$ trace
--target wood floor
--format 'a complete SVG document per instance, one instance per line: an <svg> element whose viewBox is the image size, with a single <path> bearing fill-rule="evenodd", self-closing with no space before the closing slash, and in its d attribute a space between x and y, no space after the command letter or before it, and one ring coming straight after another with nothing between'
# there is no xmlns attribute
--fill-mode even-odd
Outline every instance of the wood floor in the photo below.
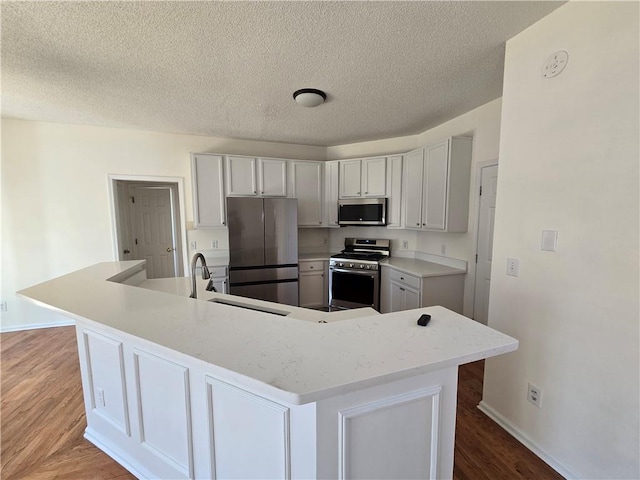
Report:
<svg viewBox="0 0 640 480"><path fill-rule="evenodd" d="M0 334L0 355L1 365L0 478L4 480L27 479L135 479L127 471L83 438L85 420L74 327L59 327L46 329ZM503 479L563 479L559 475L477 409L482 390L483 362L477 362L460 368L455 454L454 478L458 480Z"/></svg>

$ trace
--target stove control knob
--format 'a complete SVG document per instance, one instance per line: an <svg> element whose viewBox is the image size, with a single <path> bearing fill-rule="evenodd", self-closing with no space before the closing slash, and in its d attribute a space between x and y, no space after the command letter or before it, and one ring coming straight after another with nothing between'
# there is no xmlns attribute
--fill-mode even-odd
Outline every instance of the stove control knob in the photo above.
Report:
<svg viewBox="0 0 640 480"><path fill-rule="evenodd" d="M352 262L350 265L349 263L349 268L353 268L354 266L354 265Z"/></svg>
<svg viewBox="0 0 640 480"><path fill-rule="evenodd" d="M372 266L368 265L367 264L366 269L370 270L372 268L370 267Z"/></svg>
<svg viewBox="0 0 640 480"><path fill-rule="evenodd" d="M344 265L344 263L340 262L339 265L339 267L343 267Z"/></svg>
<svg viewBox="0 0 640 480"><path fill-rule="evenodd" d="M364 269L365 267L365 265L360 265L360 269Z"/></svg>

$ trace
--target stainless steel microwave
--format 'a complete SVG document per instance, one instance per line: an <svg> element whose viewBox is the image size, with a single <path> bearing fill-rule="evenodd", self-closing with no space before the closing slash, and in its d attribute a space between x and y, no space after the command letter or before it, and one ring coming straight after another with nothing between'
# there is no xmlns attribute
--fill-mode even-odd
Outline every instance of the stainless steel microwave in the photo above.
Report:
<svg viewBox="0 0 640 480"><path fill-rule="evenodd" d="M338 201L338 225L382 226L386 225L386 214L387 198L356 198L354 199L342 199Z"/></svg>

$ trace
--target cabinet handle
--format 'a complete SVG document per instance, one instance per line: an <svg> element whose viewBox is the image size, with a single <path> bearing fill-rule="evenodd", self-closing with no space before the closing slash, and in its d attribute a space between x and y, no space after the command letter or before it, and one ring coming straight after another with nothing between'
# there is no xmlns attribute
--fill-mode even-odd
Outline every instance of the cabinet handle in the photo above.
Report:
<svg viewBox="0 0 640 480"><path fill-rule="evenodd" d="M416 223L416 226L420 226L420 223Z"/></svg>
<svg viewBox="0 0 640 480"><path fill-rule="evenodd" d="M312 269L315 267L311 266L308 268Z"/></svg>
<svg viewBox="0 0 640 480"><path fill-rule="evenodd" d="M367 194L369 194L369 192L365 192L365 196Z"/></svg>
<svg viewBox="0 0 640 480"><path fill-rule="evenodd" d="M423 223L422 226L426 226L426 223Z"/></svg>
<svg viewBox="0 0 640 480"><path fill-rule="evenodd" d="M404 277L400 277L400 279L404 281Z"/></svg>
<svg viewBox="0 0 640 480"><path fill-rule="evenodd" d="M405 291L405 288L401 287L399 288L401 291Z"/></svg>

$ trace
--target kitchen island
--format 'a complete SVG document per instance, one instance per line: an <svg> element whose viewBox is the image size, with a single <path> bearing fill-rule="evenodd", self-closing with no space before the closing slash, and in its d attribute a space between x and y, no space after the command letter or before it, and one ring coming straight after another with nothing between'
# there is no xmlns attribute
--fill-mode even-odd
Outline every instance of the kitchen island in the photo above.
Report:
<svg viewBox="0 0 640 480"><path fill-rule="evenodd" d="M85 437L140 478L452 478L458 365L515 350L518 341L439 306L381 315L370 309L326 313L206 292L212 297L191 300L180 286L186 279L146 280L144 261L102 263L21 291L20 295L75 320L87 421ZM433 318L426 328L415 324L421 313L429 313ZM228 305L228 301L244 303L243 307Z"/></svg>

